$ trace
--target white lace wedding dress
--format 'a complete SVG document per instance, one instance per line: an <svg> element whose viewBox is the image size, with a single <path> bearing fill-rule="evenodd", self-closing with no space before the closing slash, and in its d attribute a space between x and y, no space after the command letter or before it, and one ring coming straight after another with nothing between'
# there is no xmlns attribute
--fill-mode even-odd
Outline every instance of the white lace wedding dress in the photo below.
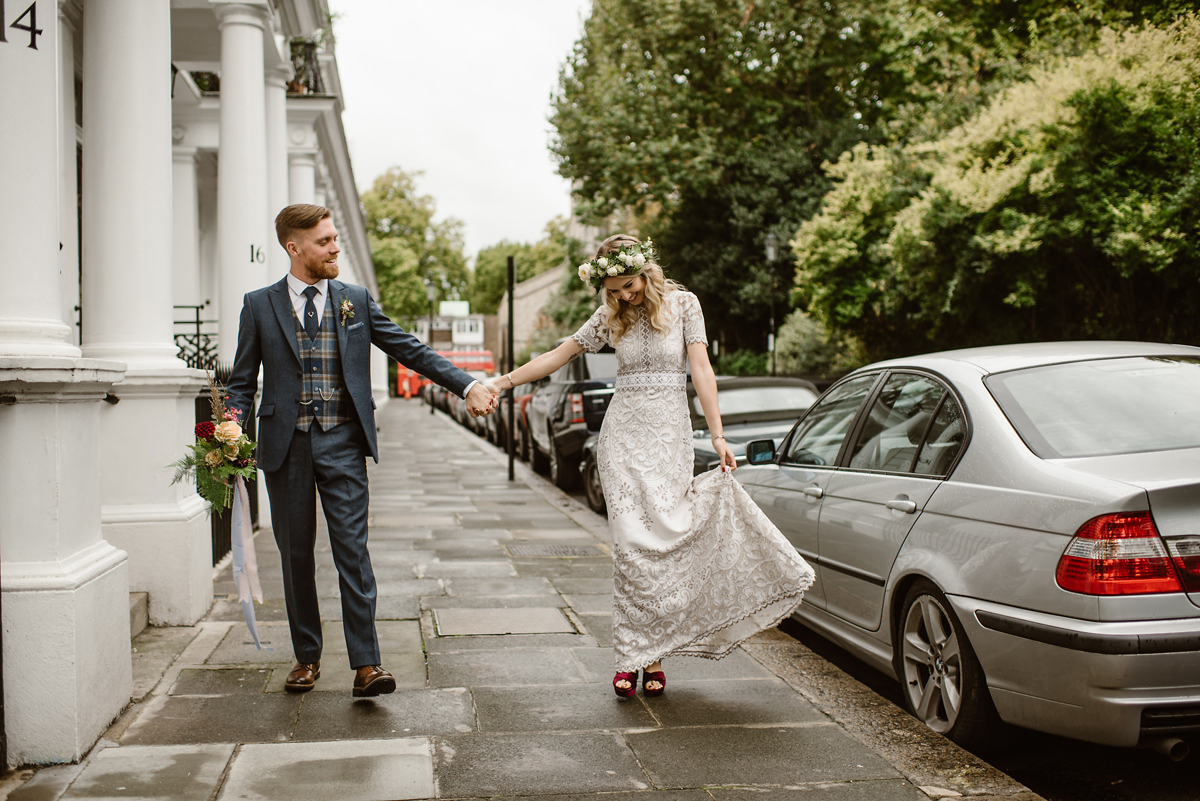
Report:
<svg viewBox="0 0 1200 801"><path fill-rule="evenodd" d="M655 333L641 308L639 320L615 345L618 362L616 390L604 417L598 445L598 464L609 515L614 561L613 636L617 671L635 671L668 656L684 655L720 658L749 636L775 625L794 611L814 578L812 569L757 507L731 473L714 470L694 478L692 434L685 389L686 346L694 342L707 343L700 304L691 292L673 291L664 300L675 319L668 334ZM591 353L612 342L603 305L573 337Z"/></svg>

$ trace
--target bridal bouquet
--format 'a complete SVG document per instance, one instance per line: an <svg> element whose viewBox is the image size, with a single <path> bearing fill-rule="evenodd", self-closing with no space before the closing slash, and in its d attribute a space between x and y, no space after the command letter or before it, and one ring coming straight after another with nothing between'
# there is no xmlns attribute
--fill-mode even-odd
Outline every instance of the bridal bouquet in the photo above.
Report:
<svg viewBox="0 0 1200 801"><path fill-rule="evenodd" d="M190 453L171 465L176 471L172 483L177 483L186 477L194 480L199 494L210 503L212 511L219 513L232 506L236 480L240 477L247 480L254 477L256 468L253 452L256 445L244 433L238 421L242 410L225 409L223 388L210 374L209 385L212 421L195 425L195 443L189 446Z"/></svg>

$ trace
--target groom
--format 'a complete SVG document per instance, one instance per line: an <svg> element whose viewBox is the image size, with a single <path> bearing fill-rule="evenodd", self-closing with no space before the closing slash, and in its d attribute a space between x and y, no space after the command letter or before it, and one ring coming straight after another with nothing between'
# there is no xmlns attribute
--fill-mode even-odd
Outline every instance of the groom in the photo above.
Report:
<svg viewBox="0 0 1200 801"><path fill-rule="evenodd" d="M257 464L265 474L275 538L281 555L286 606L296 664L284 683L289 692L309 692L320 675L322 636L315 577L316 489L320 494L340 583L344 631L351 668L356 671L352 696L367 697L395 691L395 678L382 667L375 626L376 586L367 546L368 483L365 457L378 458L370 370L371 344L401 363L465 398L472 417L492 411L492 393L386 317L365 288L337 282L339 245L330 210L301 203L286 208L276 217L276 233L292 262L288 276L272 285L246 294L241 315L235 361L227 388L229 408L252 410L261 364L263 380L259 411Z"/></svg>

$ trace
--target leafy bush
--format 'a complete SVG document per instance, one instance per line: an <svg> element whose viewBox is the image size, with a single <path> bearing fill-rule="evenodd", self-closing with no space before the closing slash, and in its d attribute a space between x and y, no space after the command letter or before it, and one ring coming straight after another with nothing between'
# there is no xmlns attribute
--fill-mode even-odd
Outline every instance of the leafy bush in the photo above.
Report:
<svg viewBox="0 0 1200 801"><path fill-rule="evenodd" d="M1200 20L1193 13L1168 26L1103 31L1092 51L1034 68L1028 81L1009 87L975 117L936 141L888 148L859 145L827 168L839 183L826 197L820 212L801 226L793 243L798 265L796 293L822 325L859 337L871 358L930 349L1045 339L1102 338L1200 342L1200 142L1197 138L1200 104L1194 89L1200 79Z"/></svg>

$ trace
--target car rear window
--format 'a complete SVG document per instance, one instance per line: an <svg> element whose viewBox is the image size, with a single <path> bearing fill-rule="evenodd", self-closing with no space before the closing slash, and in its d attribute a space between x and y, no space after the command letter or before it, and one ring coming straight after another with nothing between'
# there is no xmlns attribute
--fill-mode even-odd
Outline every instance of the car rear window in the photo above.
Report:
<svg viewBox="0 0 1200 801"><path fill-rule="evenodd" d="M815 402L818 397L810 390L803 387L781 386L761 386L718 390L718 401L720 414L731 416L771 411L794 411L805 410ZM693 397L692 402L696 414L703 415L703 411L699 397Z"/></svg>
<svg viewBox="0 0 1200 801"><path fill-rule="evenodd" d="M617 376L617 357L615 353L602 353L587 353L583 354L587 370L587 375L591 378L611 378Z"/></svg>
<svg viewBox="0 0 1200 801"><path fill-rule="evenodd" d="M990 375L984 382L1028 446L1041 458L1069 458L1158 451L1200 447L1200 357L1152 356L1088 361L1026 369Z"/></svg>

